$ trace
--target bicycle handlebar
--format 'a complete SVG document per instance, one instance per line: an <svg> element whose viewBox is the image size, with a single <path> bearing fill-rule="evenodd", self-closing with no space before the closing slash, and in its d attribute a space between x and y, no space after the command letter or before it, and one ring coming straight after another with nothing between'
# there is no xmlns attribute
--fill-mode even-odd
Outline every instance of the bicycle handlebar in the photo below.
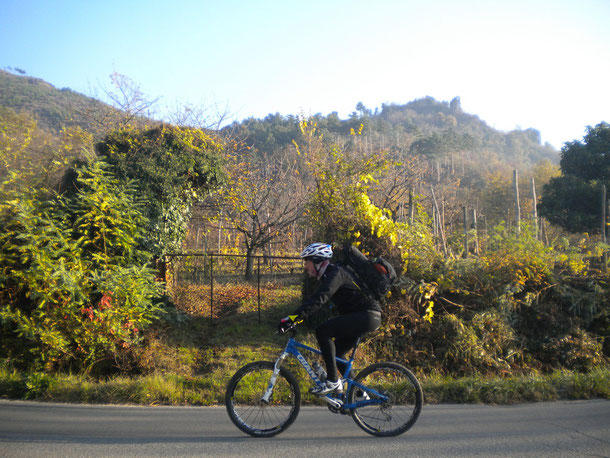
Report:
<svg viewBox="0 0 610 458"><path fill-rule="evenodd" d="M285 334L289 332L294 335L296 332L297 325L301 324L304 320L300 320L298 321L294 321L290 323L286 323L287 328L283 329L281 327L278 329L277 334Z"/></svg>
<svg viewBox="0 0 610 458"><path fill-rule="evenodd" d="M281 334L281 335L285 334L289 332L293 334L296 334L296 331L297 323L291 323L290 326L283 330L282 329L278 329L276 332L276 334Z"/></svg>
<svg viewBox="0 0 610 458"><path fill-rule="evenodd" d="M283 334L290 331L296 334L296 326L304 321L303 319L299 319L297 314L292 316L286 317L291 319L287 320L282 319L278 328L277 334Z"/></svg>

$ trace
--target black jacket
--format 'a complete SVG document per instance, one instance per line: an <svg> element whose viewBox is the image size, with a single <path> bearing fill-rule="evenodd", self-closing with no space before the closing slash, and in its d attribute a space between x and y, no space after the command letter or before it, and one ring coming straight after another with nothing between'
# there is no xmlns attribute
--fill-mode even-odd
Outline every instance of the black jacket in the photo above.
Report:
<svg viewBox="0 0 610 458"><path fill-rule="evenodd" d="M334 305L339 314L344 314L370 310L382 311L378 303L364 295L351 273L345 267L329 264L326 269L315 292L301 303L303 304L294 312L304 319L318 311L324 305L331 301Z"/></svg>

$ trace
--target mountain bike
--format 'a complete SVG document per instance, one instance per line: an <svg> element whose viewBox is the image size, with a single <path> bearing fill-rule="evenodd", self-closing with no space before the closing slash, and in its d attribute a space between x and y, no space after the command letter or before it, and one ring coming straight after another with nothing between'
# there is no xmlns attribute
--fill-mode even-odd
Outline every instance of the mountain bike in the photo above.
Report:
<svg viewBox="0 0 610 458"><path fill-rule="evenodd" d="M323 382L307 360L299 350L304 350L314 355L321 355L321 351L295 340L297 326L293 326L285 348L276 361L258 361L245 365L234 374L226 388L225 405L232 422L242 431L254 437L271 437L284 431L292 425L299 413L301 402L301 391L295 374L281 365L288 356L294 356L315 384L319 385ZM423 404L423 394L420 384L414 374L402 365L392 362L382 362L370 365L359 372L353 379L349 377L360 340L359 338L348 360L337 357L337 362L345 364L345 369L342 375L343 389L320 396L332 413L349 415L362 430L374 436L386 437L399 435L411 428L418 418Z"/></svg>

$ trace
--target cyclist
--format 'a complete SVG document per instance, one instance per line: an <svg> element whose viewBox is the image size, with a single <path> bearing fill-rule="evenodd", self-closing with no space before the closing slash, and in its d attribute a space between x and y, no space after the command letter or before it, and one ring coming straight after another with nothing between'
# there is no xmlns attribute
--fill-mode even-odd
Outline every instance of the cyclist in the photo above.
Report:
<svg viewBox="0 0 610 458"><path fill-rule="evenodd" d="M300 256L304 261L305 270L310 277L318 279L319 283L314 293L304 300L301 306L295 310L294 314L284 318L280 322L279 328L282 333L296 321L305 320L331 301L338 315L324 322L316 328L315 333L327 370L327 380L320 386L316 386L310 390L313 394L322 395L335 390L342 390L342 383L338 376L338 371L335 356L343 357L355 344L359 337L378 328L381 322L381 309L379 303L370 298L363 293L350 272L345 267L329 263L333 253L331 245L323 243L313 243L305 248ZM342 373L345 368L341 367Z"/></svg>

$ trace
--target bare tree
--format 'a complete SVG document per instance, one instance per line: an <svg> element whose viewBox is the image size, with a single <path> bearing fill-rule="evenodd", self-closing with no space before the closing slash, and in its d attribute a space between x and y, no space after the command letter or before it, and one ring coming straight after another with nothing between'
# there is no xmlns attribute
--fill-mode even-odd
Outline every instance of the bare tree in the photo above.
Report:
<svg viewBox="0 0 610 458"><path fill-rule="evenodd" d="M295 162L286 158L276 159L269 162L261 159L241 155L233 158L229 172L229 182L215 197L217 204L222 210L222 216L234 230L242 234L247 258L245 275L247 279L251 278L253 271L253 254L273 241L286 236L293 224L301 218L305 199Z"/></svg>
<svg viewBox="0 0 610 458"><path fill-rule="evenodd" d="M373 199L379 207L391 210L394 215L398 215L400 208L409 204L409 200L412 195L413 190L423 185L423 177L427 171L428 164L417 156L405 156L400 163L391 164L388 171L379 181L379 185L373 188L371 194Z"/></svg>
<svg viewBox="0 0 610 458"><path fill-rule="evenodd" d="M91 90L92 97L102 101L95 104L90 104L83 108L76 108L77 113L88 122L97 139L102 138L110 132L131 125L136 125L153 124L159 122L154 120L158 98L151 99L142 92L139 85L127 76L115 72L110 75L110 86L100 88L103 95L100 96L97 90Z"/></svg>
<svg viewBox="0 0 610 458"><path fill-rule="evenodd" d="M208 104L203 102L199 104L185 103L176 103L174 108L166 108L166 112L170 113L166 116L167 121L175 125L193 127L205 130L220 130L222 126L228 122L234 115L230 112L227 104L223 105L218 103Z"/></svg>
<svg viewBox="0 0 610 458"><path fill-rule="evenodd" d="M122 124L126 125L131 123L138 118L151 118L155 114L153 108L158 101L158 98L152 99L147 98L140 89L140 86L127 76L115 72L110 75L112 89L105 89L104 91L107 97L111 102L113 106L124 112L124 116L121 120Z"/></svg>

